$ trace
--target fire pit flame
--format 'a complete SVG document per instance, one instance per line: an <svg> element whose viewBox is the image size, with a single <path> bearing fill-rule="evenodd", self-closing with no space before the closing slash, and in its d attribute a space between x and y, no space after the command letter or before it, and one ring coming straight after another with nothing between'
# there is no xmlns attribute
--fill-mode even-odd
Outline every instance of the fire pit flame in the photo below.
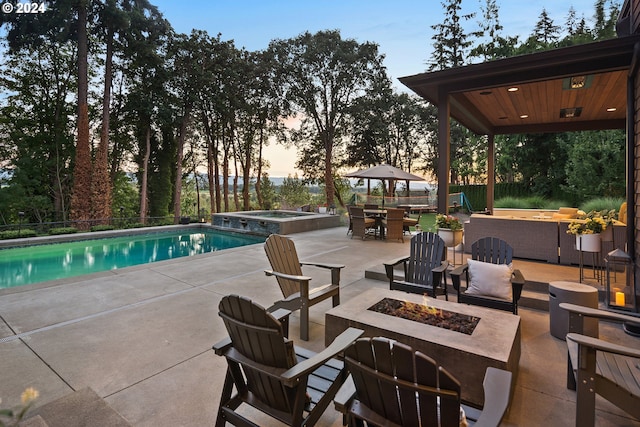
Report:
<svg viewBox="0 0 640 427"><path fill-rule="evenodd" d="M418 322L446 329L471 335L479 322L480 318L437 308L427 304L426 295L423 299L424 304L420 304L407 301L402 301L389 298L385 298L372 306L369 310L388 315Z"/></svg>

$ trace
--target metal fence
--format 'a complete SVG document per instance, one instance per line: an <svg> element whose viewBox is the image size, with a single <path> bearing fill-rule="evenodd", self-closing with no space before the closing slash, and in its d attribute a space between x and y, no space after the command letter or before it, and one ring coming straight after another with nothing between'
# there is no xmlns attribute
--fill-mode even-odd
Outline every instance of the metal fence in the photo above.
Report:
<svg viewBox="0 0 640 427"><path fill-rule="evenodd" d="M6 224L0 225L0 233L7 231L32 230L39 235L45 235L50 234L52 230L63 228L75 228L79 230L90 230L95 227L105 226L117 229L136 228L150 226L169 225L174 223L174 216L165 216L163 217L148 217L143 225L140 221L140 217L98 219L83 221L70 221L26 223L22 223ZM184 223L183 218L181 218L181 223Z"/></svg>

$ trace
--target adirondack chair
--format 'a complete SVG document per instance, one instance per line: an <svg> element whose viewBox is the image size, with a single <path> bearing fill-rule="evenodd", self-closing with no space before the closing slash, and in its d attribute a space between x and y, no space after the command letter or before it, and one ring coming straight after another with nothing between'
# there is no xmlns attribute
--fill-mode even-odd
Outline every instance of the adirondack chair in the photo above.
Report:
<svg viewBox="0 0 640 427"><path fill-rule="evenodd" d="M483 380L485 401L482 411L461 404L461 386L455 378L431 358L401 343L385 338L372 338L360 338L345 350L345 360L350 376L334 398L335 408L345 415L349 426L362 426L365 420L367 425L386 426L455 426L464 425L461 421L476 420L475 426L499 426L509 404L512 372L489 367Z"/></svg>
<svg viewBox="0 0 640 427"><path fill-rule="evenodd" d="M566 337L568 351L567 374L567 389L576 390L576 426L595 426L596 393L602 397L639 420L640 418L640 349L607 342L596 337L587 336L584 323L587 318L618 322L628 322L637 326L640 320L636 317L562 302L559 306L569 312L569 332Z"/></svg>
<svg viewBox="0 0 640 427"><path fill-rule="evenodd" d="M430 232L423 232L412 236L410 244L410 255L384 263L386 275L390 282L390 289L420 294L427 294L434 298L439 294L444 295L448 301L448 296L445 271L448 266L444 242L437 234ZM403 264L404 274L404 280L400 280L395 277L394 269L398 264Z"/></svg>
<svg viewBox="0 0 640 427"><path fill-rule="evenodd" d="M375 236L376 231L377 223L375 218L365 216L362 207L351 206L349 210L350 215L351 229L352 233L351 238L355 237L359 237L363 239L369 236Z"/></svg>
<svg viewBox="0 0 640 427"><path fill-rule="evenodd" d="M350 328L337 337L326 349L317 354L294 346L292 341L284 337L281 322L264 308L247 298L236 295L224 296L219 305L219 313L230 336L212 346L216 354L225 357L228 365L215 427L223 427L227 421L233 425L246 426L267 425L266 421L254 423L235 410L245 403L289 426L313 425L323 413L346 378L347 374L343 362L334 358L362 334L362 330ZM285 310L281 309L277 315L282 317Z"/></svg>
<svg viewBox="0 0 640 427"><path fill-rule="evenodd" d="M292 311L300 310L300 337L304 340L309 340L309 308L325 299L332 298L333 307L340 304L340 272L344 265L313 262L303 262L299 261L294 242L290 239L280 235L272 234L266 241L264 246L266 254L273 270L265 270L266 276L275 276L281 289L284 299L275 302L268 310L272 311L282 308ZM303 265L319 267L331 270L331 283L311 289L310 285L311 277L303 275L302 269Z"/></svg>
<svg viewBox="0 0 640 427"><path fill-rule="evenodd" d="M404 210L400 209L386 208L386 218L382 219L383 224L386 229L385 236L386 240L399 240L404 242L404 233L403 229L404 223Z"/></svg>
<svg viewBox="0 0 640 427"><path fill-rule="evenodd" d="M450 273L454 288L457 292L458 302L463 303L510 311L517 315L519 301L525 281L522 273L518 270L512 270L510 266L512 262L513 250L511 246L501 239L490 237L486 237L476 241L472 244L471 261L455 269ZM461 278L464 274L466 286L462 287Z"/></svg>

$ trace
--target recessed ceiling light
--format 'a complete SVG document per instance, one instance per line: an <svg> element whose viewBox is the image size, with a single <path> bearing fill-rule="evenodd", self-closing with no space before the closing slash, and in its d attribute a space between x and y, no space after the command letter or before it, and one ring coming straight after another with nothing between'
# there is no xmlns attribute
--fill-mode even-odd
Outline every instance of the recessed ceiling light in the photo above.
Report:
<svg viewBox="0 0 640 427"><path fill-rule="evenodd" d="M492 91L487 91L489 90L480 92L480 95L488 95L492 94Z"/></svg>
<svg viewBox="0 0 640 427"><path fill-rule="evenodd" d="M560 118L575 118L580 117L582 109L582 107L577 107L573 108L564 108L560 110Z"/></svg>
<svg viewBox="0 0 640 427"><path fill-rule="evenodd" d="M515 92L519 90L519 88L517 87L510 87L509 89L508 87L508 92Z"/></svg>
<svg viewBox="0 0 640 427"><path fill-rule="evenodd" d="M504 120L509 118L506 116L502 116L498 118L501 120Z"/></svg>
<svg viewBox="0 0 640 427"><path fill-rule="evenodd" d="M611 108L607 108L606 111L609 112L613 112L617 110L617 108L613 107Z"/></svg>
<svg viewBox="0 0 640 427"><path fill-rule="evenodd" d="M572 89L579 89L584 87L586 83L586 76L575 76L570 78L570 84Z"/></svg>
<svg viewBox="0 0 640 427"><path fill-rule="evenodd" d="M526 114L522 114L524 115L520 115L520 118L523 119L530 117Z"/></svg>

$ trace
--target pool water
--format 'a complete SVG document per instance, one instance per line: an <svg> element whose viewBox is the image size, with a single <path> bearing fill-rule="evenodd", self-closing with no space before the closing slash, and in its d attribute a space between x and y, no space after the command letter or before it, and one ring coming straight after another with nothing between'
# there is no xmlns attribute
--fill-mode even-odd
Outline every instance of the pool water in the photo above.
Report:
<svg viewBox="0 0 640 427"><path fill-rule="evenodd" d="M0 250L0 289L93 273L199 254L264 242L264 237L217 231L191 230L154 233L50 244L4 249Z"/></svg>

